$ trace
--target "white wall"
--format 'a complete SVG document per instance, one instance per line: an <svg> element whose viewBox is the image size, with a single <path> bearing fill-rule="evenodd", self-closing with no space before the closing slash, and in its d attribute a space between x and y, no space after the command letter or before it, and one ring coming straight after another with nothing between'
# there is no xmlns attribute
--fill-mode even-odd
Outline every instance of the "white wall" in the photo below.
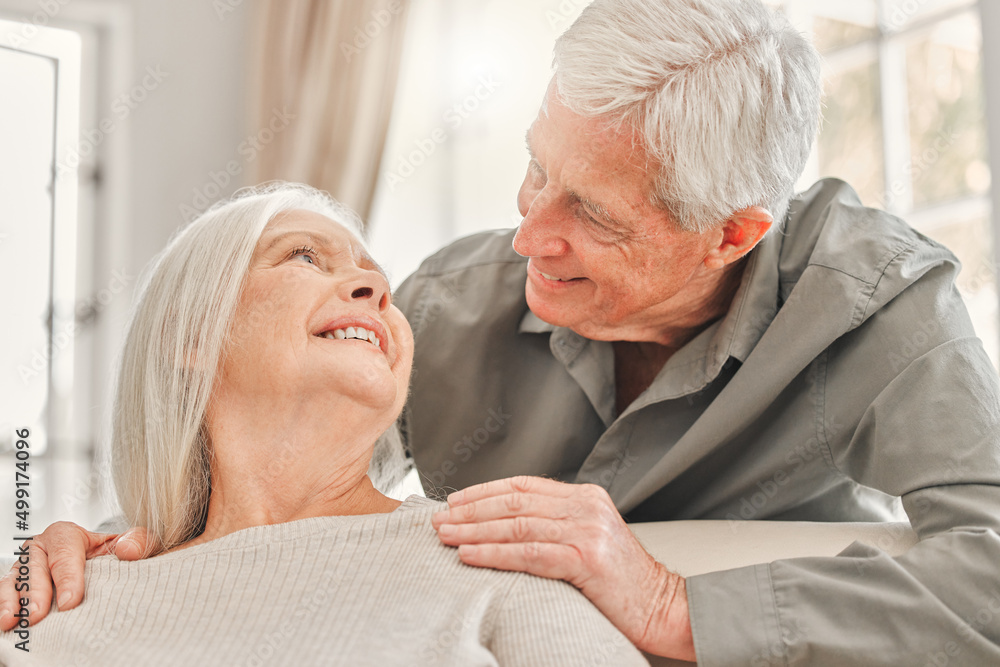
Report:
<svg viewBox="0 0 1000 667"><path fill-rule="evenodd" d="M138 268L163 247L168 237L184 222L178 206L193 203L194 194L209 187L211 173L223 171L227 162L237 158L237 146L246 138L246 33L248 8L240 7L220 19L206 0L125 0L132 7L134 30L133 78L141 79L147 66L159 66L169 74L162 85L134 112L130 161L133 166L133 187L131 207L133 218L133 268ZM232 183L223 193L232 191Z"/></svg>
<svg viewBox="0 0 1000 667"><path fill-rule="evenodd" d="M121 7L128 18L127 41L130 45L122 82L103 92L103 117L116 117L111 102L142 82L149 66L167 74L143 101L136 103L114 134L127 137L130 187L128 267L139 269L184 221L178 206L191 203L196 190L204 191L212 173L224 169L227 162L238 157L236 148L246 137L246 66L248 54L246 39L250 1L228 0L233 7L220 18L214 3L203 0L0 0L0 13L37 22L39 18L55 27L72 27L74 22L102 15L104 9ZM232 192L232 183L222 194Z"/></svg>

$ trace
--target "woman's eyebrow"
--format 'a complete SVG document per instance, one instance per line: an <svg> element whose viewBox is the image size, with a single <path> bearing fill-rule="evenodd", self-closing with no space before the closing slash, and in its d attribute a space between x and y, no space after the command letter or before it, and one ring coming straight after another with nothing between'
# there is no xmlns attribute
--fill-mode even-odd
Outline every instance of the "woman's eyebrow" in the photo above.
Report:
<svg viewBox="0 0 1000 667"><path fill-rule="evenodd" d="M276 235L261 252L265 253L289 237L295 236L299 236L307 240L312 244L324 246L328 248L332 246L332 242L330 238L325 236L316 234L312 232L300 231L287 231Z"/></svg>
<svg viewBox="0 0 1000 667"><path fill-rule="evenodd" d="M267 245L261 252L266 253L281 242L289 237L297 236L301 237L314 245L318 245L330 251L336 250L336 254L340 254L344 252L345 248L336 248L332 239L324 235L311 232L294 230L277 234ZM382 275L388 282L389 280L387 273L362 247L356 246L354 253L357 262L366 262Z"/></svg>

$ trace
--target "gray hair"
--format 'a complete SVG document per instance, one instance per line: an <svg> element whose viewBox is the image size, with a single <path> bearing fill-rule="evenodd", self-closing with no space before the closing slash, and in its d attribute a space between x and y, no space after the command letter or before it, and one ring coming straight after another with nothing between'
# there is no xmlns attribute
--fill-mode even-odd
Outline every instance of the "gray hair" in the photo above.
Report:
<svg viewBox="0 0 1000 667"><path fill-rule="evenodd" d="M218 203L177 234L149 266L130 320L120 361L111 432L112 471L117 498L128 525L147 527L167 549L193 538L203 530L210 496L210 449L204 420L218 369L227 349L230 328L257 242L270 220L286 210L305 210L322 214L346 226L360 239L361 224L357 214L320 191L298 184L273 183L240 191L231 200Z"/></svg>
<svg viewBox="0 0 1000 667"><path fill-rule="evenodd" d="M820 58L814 47L778 13L771 12L758 0L595 0L556 42L554 60L556 89L562 103L579 116L606 118L613 127L634 129L642 139L647 154L661 166L652 197L653 203L665 209L683 229L699 232L718 226L736 212L754 205L766 207L781 225L797 179L804 168L817 130L820 112Z"/></svg>

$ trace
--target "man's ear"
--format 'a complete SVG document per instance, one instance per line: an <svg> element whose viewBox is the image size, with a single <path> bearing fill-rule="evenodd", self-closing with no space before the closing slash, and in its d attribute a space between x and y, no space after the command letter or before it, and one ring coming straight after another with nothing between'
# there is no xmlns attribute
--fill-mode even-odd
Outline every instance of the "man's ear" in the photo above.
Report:
<svg viewBox="0 0 1000 667"><path fill-rule="evenodd" d="M704 259L705 266L710 269L720 269L742 258L760 242L773 224L773 217L769 211L759 206L752 206L735 213L721 227L722 239L719 245L711 250Z"/></svg>

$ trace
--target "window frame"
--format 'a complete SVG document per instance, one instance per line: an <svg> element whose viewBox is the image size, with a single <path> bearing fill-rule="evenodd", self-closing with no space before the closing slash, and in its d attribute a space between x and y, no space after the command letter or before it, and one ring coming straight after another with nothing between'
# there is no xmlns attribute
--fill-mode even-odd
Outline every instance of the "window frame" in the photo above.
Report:
<svg viewBox="0 0 1000 667"><path fill-rule="evenodd" d="M876 21L873 35L853 43L823 53L824 78L847 71L861 63L875 60L878 70L882 140L882 169L885 187L884 208L891 213L904 217L916 230L927 233L958 220L968 220L985 217L990 220L993 237L991 269L998 288L997 323L1000 327L1000 190L993 181L987 193L962 197L928 206L914 207L912 174L905 168L911 161L906 64L906 41L914 35L925 32L939 24L971 12L978 14L982 28L983 87L987 136L990 140L987 155L990 166L1000 168L1000 49L994 50L992 37L1000 40L1000 3L985 3L980 0L967 0L961 4L916 19L898 28L891 27L889 3L885 0L874 0ZM803 0L780 0L769 4L780 7L799 29L810 28L813 12L804 6ZM819 177L818 149L816 145L799 184L814 183ZM1000 348L989 351L1000 359ZM889 189L900 190L888 197ZM997 122L990 122L992 113Z"/></svg>
<svg viewBox="0 0 1000 667"><path fill-rule="evenodd" d="M62 387L55 393L51 382L45 417L48 434L46 450L35 455L39 458L88 459L107 438L106 410L93 410L90 406L111 404L113 387L108 383L107 369L112 367L123 338L122 324L127 318L130 298L116 298L96 309L82 307L95 302L101 289L108 283L108 270L127 266L131 235L128 219L131 202L130 153L131 147L129 124L122 122L95 146L92 155L79 155L79 165L74 176L73 229L60 229L62 249L59 260L53 255L53 263L60 267L63 294L49 324L50 347L54 332L74 325L73 343L50 357L49 373L57 373ZM72 145L76 148L82 130L95 130L101 113L107 113L115 94L128 88L132 74L132 10L123 3L80 0L59 7L57 12L39 12L37 3L18 0L0 0L0 19L10 23L36 26L42 35L45 31L86 33L96 40L96 62L78 62L75 107L78 111ZM56 164L68 163L62 156Z"/></svg>

